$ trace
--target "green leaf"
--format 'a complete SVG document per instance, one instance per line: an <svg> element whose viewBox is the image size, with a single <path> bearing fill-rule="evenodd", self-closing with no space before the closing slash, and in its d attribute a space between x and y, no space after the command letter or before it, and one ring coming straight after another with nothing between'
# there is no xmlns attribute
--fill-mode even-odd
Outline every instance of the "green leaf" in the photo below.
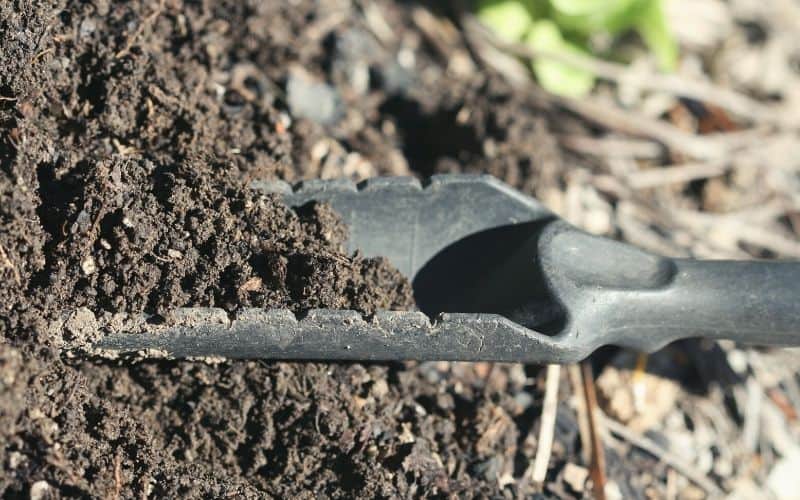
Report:
<svg viewBox="0 0 800 500"><path fill-rule="evenodd" d="M564 29L587 36L601 32L616 34L635 25L643 4L651 0L550 0L553 8L553 17L557 24Z"/></svg>
<svg viewBox="0 0 800 500"><path fill-rule="evenodd" d="M678 49L677 44L669 28L661 0L648 0L646 7L638 18L636 28L642 38L655 56L660 68L665 71L671 71L675 70L678 60Z"/></svg>
<svg viewBox="0 0 800 500"><path fill-rule="evenodd" d="M521 40L533 23L533 15L523 0L479 0L477 10L477 18L495 33L500 38L508 42L515 42Z"/></svg>
<svg viewBox="0 0 800 500"><path fill-rule="evenodd" d="M620 9L620 4L630 3L637 0L608 0L604 1L600 0L549 0L554 9L569 15L585 15L596 14L602 12L607 12Z"/></svg>
<svg viewBox="0 0 800 500"><path fill-rule="evenodd" d="M555 94L570 97L581 97L587 95L594 86L595 78L592 73L572 67L566 64L550 59L540 57L533 60L532 67L539 83L543 88ZM532 49L550 52L581 55L586 55L586 51L564 39L558 27L552 20L542 20L534 23L525 41Z"/></svg>

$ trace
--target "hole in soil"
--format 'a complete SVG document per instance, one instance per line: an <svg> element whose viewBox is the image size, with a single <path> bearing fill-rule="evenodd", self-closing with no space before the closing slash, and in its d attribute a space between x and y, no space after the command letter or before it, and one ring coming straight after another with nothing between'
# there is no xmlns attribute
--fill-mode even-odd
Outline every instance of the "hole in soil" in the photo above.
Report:
<svg viewBox="0 0 800 500"><path fill-rule="evenodd" d="M450 158L463 162L481 153L481 143L474 129L466 125L459 124L457 118L459 109L436 109L432 111L423 110L419 102L402 96L397 96L389 99L381 106L380 113L392 115L395 119L398 132L402 138L402 149L412 169L425 177L434 174L439 159Z"/></svg>
<svg viewBox="0 0 800 500"><path fill-rule="evenodd" d="M383 461L384 466L391 470L401 470L403 461L411 454L414 444L406 443L399 445L396 449L396 453L385 458Z"/></svg>
<svg viewBox="0 0 800 500"><path fill-rule="evenodd" d="M10 175L12 162L16 159L17 149L15 141L12 137L17 135L16 129L17 123L16 115L18 114L14 109L16 102L15 96L10 87L4 85L0 87L0 97L5 98L0 100L0 129L8 132L3 134L0 138L0 169Z"/></svg>
<svg viewBox="0 0 800 500"><path fill-rule="evenodd" d="M546 334L559 333L566 321L566 313L559 303L550 293L537 261L537 244L541 231L551 220L546 219L530 223L496 228L471 235L445 248L426 263L413 280L414 295L420 309L431 317L441 312L492 313L500 314L511 319L525 317L524 325Z"/></svg>
<svg viewBox="0 0 800 500"><path fill-rule="evenodd" d="M102 58L92 52L88 52L78 58L78 63L81 70L81 83L76 90L81 101L88 102L91 107L91 117L96 117L105 111L107 102L107 88L108 78L105 76L107 69L101 64Z"/></svg>
<svg viewBox="0 0 800 500"><path fill-rule="evenodd" d="M358 472L355 462L345 455L340 455L333 461L333 470L339 477L342 487L348 491L361 491L365 485L365 481L363 475Z"/></svg>
<svg viewBox="0 0 800 500"><path fill-rule="evenodd" d="M71 172L59 174L58 165L43 163L38 166L37 173L41 203L37 210L42 226L52 237L53 242L61 241L64 237L65 225L71 204L80 205L84 179L91 168L88 162L80 161Z"/></svg>

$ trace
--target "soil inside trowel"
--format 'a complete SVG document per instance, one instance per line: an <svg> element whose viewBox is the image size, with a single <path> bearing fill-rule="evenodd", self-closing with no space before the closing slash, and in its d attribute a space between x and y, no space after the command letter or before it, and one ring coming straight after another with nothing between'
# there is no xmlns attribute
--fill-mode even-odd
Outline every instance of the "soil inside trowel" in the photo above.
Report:
<svg viewBox="0 0 800 500"><path fill-rule="evenodd" d="M56 497L312 497L513 496L541 490L523 478L534 449L541 390L530 382L538 367L445 364L301 364L258 361L113 361L68 355L61 330L48 329L50 322L79 307L94 312L161 313L178 306L285 307L298 312L317 307L350 308L365 312L413 307L409 284L386 262L343 252L346 231L328 207L317 205L291 211L277 199L247 190L249 180L413 174L463 170L490 172L528 191L559 167L560 155L546 132L551 116L520 99L500 80L470 68L466 51L447 55L412 22L416 6L392 3L301 2L185 2L178 1L4 2L0 4L0 418L0 491L5 496ZM577 429L570 414L561 417L552 475L558 475L564 457L575 455Z"/></svg>

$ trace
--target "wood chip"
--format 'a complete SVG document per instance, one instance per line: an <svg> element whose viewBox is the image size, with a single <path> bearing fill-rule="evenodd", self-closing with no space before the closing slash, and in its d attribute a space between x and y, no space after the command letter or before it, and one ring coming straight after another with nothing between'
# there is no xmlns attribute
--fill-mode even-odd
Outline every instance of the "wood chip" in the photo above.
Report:
<svg viewBox="0 0 800 500"><path fill-rule="evenodd" d="M589 470L584 467L571 463L567 463L563 471L564 481L576 492L580 493L584 491L586 481L589 476Z"/></svg>

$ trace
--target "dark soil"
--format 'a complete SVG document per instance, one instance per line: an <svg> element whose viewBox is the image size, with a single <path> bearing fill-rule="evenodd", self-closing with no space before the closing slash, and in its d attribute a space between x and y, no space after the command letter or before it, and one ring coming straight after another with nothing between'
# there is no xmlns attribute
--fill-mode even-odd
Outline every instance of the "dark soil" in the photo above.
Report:
<svg viewBox="0 0 800 500"><path fill-rule="evenodd" d="M520 478L534 452L540 393L536 367L445 364L339 365L228 361L215 364L186 361L115 362L67 357L59 351L59 333L48 334L47 323L62 312L82 305L94 311L159 313L183 305L226 307L350 308L365 312L413 307L409 285L386 262L343 253L345 230L326 206L309 206L295 213L273 198L255 195L245 187L251 178L297 178L402 174L467 170L490 172L532 193L541 178L555 175L561 158L547 132L552 120L490 75L452 72L445 54L421 34L411 21L412 6L381 2L378 8L393 28L381 41L368 27L361 7L335 1L184 3L178 0L119 3L96 0L89 2L0 3L0 402L0 491L6 496L119 497L312 497L513 496L537 489ZM312 121L292 106L287 81L326 83L335 95L336 113ZM556 456L575 455L577 429L568 413L560 421ZM553 461L553 491L566 491L558 479L564 460Z"/></svg>

